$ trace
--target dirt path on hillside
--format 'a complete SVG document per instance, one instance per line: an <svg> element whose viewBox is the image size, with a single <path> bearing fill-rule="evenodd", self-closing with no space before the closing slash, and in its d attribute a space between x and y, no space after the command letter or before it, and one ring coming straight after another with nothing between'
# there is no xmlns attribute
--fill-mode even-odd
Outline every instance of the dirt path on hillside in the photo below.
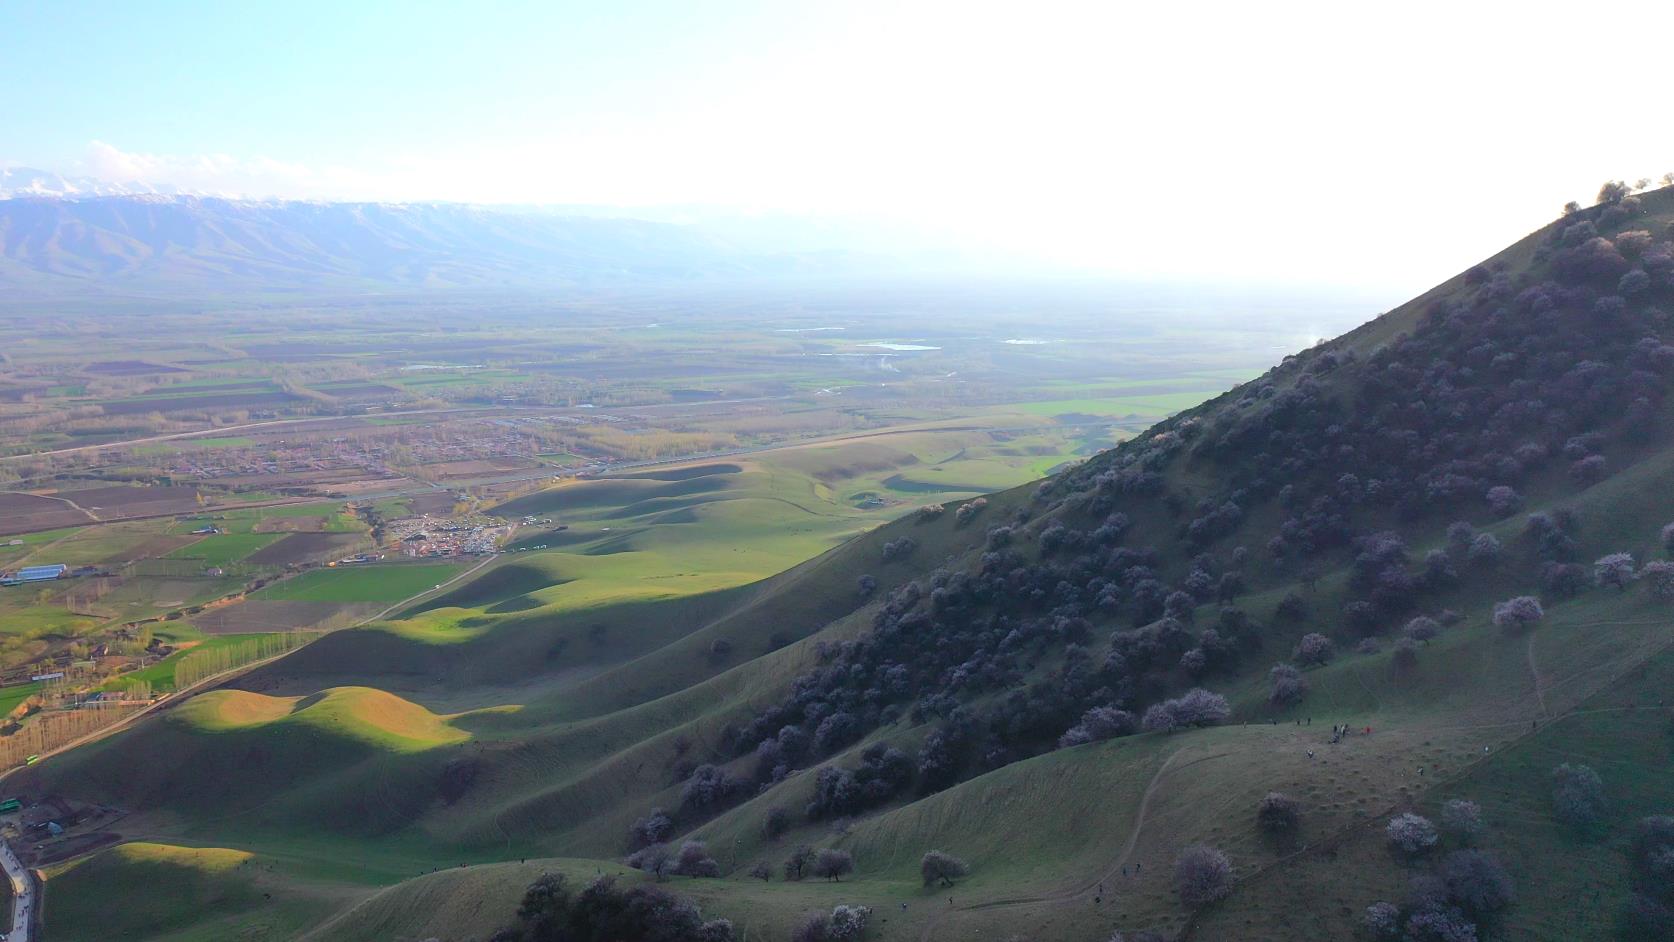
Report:
<svg viewBox="0 0 1674 942"><path fill-rule="evenodd" d="M1090 894L1104 883L1110 880L1129 863L1145 825L1152 801L1163 778L1173 770L1175 761L1185 750L1181 749L1171 754L1153 776L1142 794L1129 837L1120 854L1098 878L1077 887L1056 893L1038 896L1011 898L940 910L920 934L920 942L928 942L941 921L943 915L948 912L974 912L1009 906L1068 901ZM1225 757L1229 753L1218 753L1191 760L1178 767L1182 770L1207 761Z"/></svg>
<svg viewBox="0 0 1674 942"><path fill-rule="evenodd" d="M1545 688L1536 659L1534 644L1536 635L1531 632L1526 645L1526 659L1532 679L1541 718L1546 719L1550 718L1550 712L1545 701Z"/></svg>

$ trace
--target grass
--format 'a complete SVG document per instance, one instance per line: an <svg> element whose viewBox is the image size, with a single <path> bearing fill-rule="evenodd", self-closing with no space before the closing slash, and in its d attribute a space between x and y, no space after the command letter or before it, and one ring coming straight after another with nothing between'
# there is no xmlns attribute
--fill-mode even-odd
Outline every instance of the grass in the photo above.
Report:
<svg viewBox="0 0 1674 942"><path fill-rule="evenodd" d="M164 558L200 560L205 567L224 567L238 561L281 538L281 533L225 533L208 536L194 543L169 552Z"/></svg>
<svg viewBox="0 0 1674 942"><path fill-rule="evenodd" d="M347 602L399 602L449 580L464 567L459 564L437 564L429 563L407 564L396 563L340 569L316 569L269 585L251 595L251 599Z"/></svg>
<svg viewBox="0 0 1674 942"><path fill-rule="evenodd" d="M0 717L7 716L27 699L41 689L42 682L29 682L0 688Z"/></svg>
<svg viewBox="0 0 1674 942"><path fill-rule="evenodd" d="M272 724L284 723L305 726L331 735L350 738L389 752L412 752L463 741L470 736L420 706L383 691L362 687L358 688L334 688L309 697L272 697L241 690L215 690L195 698L177 710L173 720L207 733L247 732Z"/></svg>
<svg viewBox="0 0 1674 942"><path fill-rule="evenodd" d="M49 876L47 910L54 938L69 940L116 940L169 939L178 942L196 942L237 937L258 942L288 938L319 918L335 901L270 873L272 862L242 850L213 847L189 847L150 842L132 842L109 849L67 867L56 868ZM102 904L89 907L55 904L59 895L68 901L85 893L95 887Z"/></svg>

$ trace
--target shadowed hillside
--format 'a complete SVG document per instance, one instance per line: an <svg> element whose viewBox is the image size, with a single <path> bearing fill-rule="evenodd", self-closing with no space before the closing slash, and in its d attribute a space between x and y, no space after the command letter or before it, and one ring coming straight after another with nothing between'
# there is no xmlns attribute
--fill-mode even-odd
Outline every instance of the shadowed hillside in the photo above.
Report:
<svg viewBox="0 0 1674 942"><path fill-rule="evenodd" d="M753 586L563 609L543 592L564 580L535 554L504 563L402 619L334 635L110 741L51 760L21 777L26 787L132 807L133 836L285 857L296 885L339 884L343 897L310 938L483 938L512 921L521 891L542 869L566 873L577 888L601 871L665 884L754 938L787 939L810 911L869 905L868 939L1109 939L1113 931L1197 939L1398 938L1657 938L1668 896L1655 815L1674 813L1669 685L1674 679L1674 511L1670 389L1674 365L1674 191L1663 189L1573 213L1398 309L1040 484L920 511ZM508 515L642 494L646 516L734 486L743 473L633 476L520 498ZM135 894L131 863L111 850L68 872L51 901ZM853 873L802 874L798 846L851 855ZM364 861L368 875L351 881L332 869L341 854ZM964 865L925 875L924 854L935 849ZM625 539L656 544L655 527Z"/></svg>

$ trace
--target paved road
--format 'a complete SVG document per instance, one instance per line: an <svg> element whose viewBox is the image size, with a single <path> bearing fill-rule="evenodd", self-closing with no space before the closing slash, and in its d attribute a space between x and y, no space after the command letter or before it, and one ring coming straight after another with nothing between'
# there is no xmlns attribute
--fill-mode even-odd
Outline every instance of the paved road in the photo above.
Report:
<svg viewBox="0 0 1674 942"><path fill-rule="evenodd" d="M8 942L26 942L30 937L32 912L35 905L35 890L33 880L5 840L0 837L0 863L4 868L11 884L13 896L12 916Z"/></svg>

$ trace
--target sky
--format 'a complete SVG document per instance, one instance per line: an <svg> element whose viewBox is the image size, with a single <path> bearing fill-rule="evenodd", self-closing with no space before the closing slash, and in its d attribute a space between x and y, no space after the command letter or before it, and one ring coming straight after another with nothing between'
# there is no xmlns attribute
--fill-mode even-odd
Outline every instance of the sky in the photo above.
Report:
<svg viewBox="0 0 1674 942"><path fill-rule="evenodd" d="M1653 50L1674 24L1674 4L1319 3L831 2L326 2L152 3L0 2L0 164L256 197L711 207L875 220L1040 266L1125 276L1424 289L1548 221L1567 199L1589 201L1604 178L1658 177L1674 168L1674 122L1666 121L1667 65Z"/></svg>

